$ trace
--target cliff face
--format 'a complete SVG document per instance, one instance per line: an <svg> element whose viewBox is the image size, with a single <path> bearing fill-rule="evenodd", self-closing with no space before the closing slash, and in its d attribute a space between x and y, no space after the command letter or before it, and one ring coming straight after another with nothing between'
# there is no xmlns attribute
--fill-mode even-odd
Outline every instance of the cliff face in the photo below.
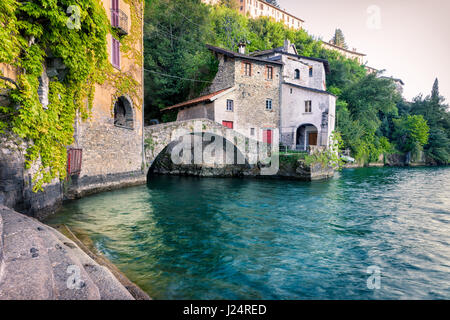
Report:
<svg viewBox="0 0 450 320"><path fill-rule="evenodd" d="M34 219L18 213L0 204L0 300L18 299L25 300L51 300L55 299L64 300L95 300L99 299L106 300L130 300L134 299L127 289L121 284L107 268L100 265L92 259L72 241L54 229Z"/></svg>

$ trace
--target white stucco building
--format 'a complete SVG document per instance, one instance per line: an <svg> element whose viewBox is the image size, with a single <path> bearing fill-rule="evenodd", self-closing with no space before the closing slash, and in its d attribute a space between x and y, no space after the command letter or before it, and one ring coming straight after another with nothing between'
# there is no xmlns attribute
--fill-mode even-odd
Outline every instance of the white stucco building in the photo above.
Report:
<svg viewBox="0 0 450 320"><path fill-rule="evenodd" d="M329 146L331 133L335 128L335 115L336 97L326 91L326 75L329 71L328 61L322 59L306 57L299 55L294 44L286 40L283 47L265 51L256 52L251 55L273 61L279 61L283 63L280 96L281 94L280 125L281 143L292 149L305 150L310 146Z"/></svg>

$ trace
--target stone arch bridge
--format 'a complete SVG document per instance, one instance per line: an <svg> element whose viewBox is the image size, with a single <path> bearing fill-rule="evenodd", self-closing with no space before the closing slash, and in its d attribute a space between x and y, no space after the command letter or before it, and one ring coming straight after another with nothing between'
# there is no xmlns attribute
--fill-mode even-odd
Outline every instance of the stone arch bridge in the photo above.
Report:
<svg viewBox="0 0 450 320"><path fill-rule="evenodd" d="M195 119L191 120L177 121L155 125L145 127L144 138L146 160L151 172L157 167L156 171L160 173L173 174L180 174L212 176L228 176L248 174L262 174L270 163L272 146L261 143L249 138L238 132L209 119ZM173 164L171 156L174 152L178 154L180 150L180 142L190 142L189 157L190 164L185 163L177 166ZM197 146L201 146L200 156L194 152L195 141ZM222 143L221 147L215 146L215 151L211 152L213 143L218 141ZM212 154L212 158L206 159L206 154ZM275 143L272 147L279 147ZM182 155L186 152L182 151Z"/></svg>

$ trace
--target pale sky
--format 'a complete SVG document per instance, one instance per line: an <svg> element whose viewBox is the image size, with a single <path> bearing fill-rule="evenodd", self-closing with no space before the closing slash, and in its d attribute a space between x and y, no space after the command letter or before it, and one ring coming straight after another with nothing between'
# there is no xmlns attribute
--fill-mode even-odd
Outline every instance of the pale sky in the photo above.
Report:
<svg viewBox="0 0 450 320"><path fill-rule="evenodd" d="M330 40L336 28L341 28L344 33L349 48L357 48L357 51L367 54L368 65L377 69L386 69L385 75L401 79L405 82L404 95L406 99L410 100L419 93L430 94L434 79L439 78L441 96L442 94L450 104L450 1L446 0L278 0L280 7L305 21L304 29L309 33L326 41Z"/></svg>

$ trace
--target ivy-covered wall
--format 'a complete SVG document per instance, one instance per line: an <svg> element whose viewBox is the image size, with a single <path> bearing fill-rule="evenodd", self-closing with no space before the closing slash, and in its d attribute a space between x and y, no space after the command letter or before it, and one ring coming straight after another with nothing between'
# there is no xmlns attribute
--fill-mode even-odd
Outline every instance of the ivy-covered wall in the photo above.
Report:
<svg viewBox="0 0 450 320"><path fill-rule="evenodd" d="M111 0L32 0L24 2L17 0L1 0L0 5L0 102L0 133L3 138L9 136L26 141L25 166L28 171L33 167L32 188L36 192L57 181L72 181L66 175L68 146L82 148L84 157L80 179L87 176L109 175L108 181L118 183L110 175L142 171L142 97L143 93L142 78L142 26L143 0L120 0L120 8L128 17L128 35L121 35L111 25ZM114 103L119 96L126 96L132 105L134 125L132 130L114 126ZM120 40L121 60L121 70L114 68L111 62L111 36ZM41 98L43 78L50 81L44 91L48 99L48 105Z"/></svg>

